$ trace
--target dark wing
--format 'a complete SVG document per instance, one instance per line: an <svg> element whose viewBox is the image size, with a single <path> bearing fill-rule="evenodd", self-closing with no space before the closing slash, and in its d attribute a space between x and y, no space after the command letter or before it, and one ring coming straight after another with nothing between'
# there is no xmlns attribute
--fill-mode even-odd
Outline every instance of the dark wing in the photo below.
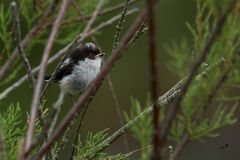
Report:
<svg viewBox="0 0 240 160"><path fill-rule="evenodd" d="M54 81L57 82L63 79L63 77L64 77L71 74L73 69L74 63L72 62L67 63L69 64L64 64L64 65L60 67L56 74L54 78Z"/></svg>

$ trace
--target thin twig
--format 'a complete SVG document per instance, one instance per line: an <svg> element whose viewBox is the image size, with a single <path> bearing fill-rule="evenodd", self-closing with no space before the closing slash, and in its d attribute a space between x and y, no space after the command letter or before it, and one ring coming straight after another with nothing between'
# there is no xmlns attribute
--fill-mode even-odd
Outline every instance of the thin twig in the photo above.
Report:
<svg viewBox="0 0 240 160"><path fill-rule="evenodd" d="M68 0L63 0L62 3L61 7L57 15L57 17L53 25L52 30L49 37L47 44L44 50L40 66L40 71L39 71L37 83L34 92L33 99L31 107L30 117L28 129L26 138L25 151L28 151L30 148L32 141L32 136L34 131L35 121L37 114L38 109L40 101L40 95L43 82L47 65L48 58L50 53L55 39L60 25L60 23L63 18L68 5Z"/></svg>
<svg viewBox="0 0 240 160"><path fill-rule="evenodd" d="M73 160L74 158L76 147L78 142L80 138L80 130L83 123L83 120L85 117L87 109L87 107L84 107L83 111L82 112L82 116L80 118L79 124L77 130L76 129L76 134L77 134L74 140L73 148L72 149L69 160Z"/></svg>
<svg viewBox="0 0 240 160"><path fill-rule="evenodd" d="M121 13L121 16L119 20L117 25L116 26L116 30L114 35L114 39L113 43L112 52L115 50L119 42L120 38L121 31L123 30L123 27L128 10L128 6L130 5L131 1L129 0L125 0L124 7ZM111 94L115 107L118 118L120 125L120 126L124 125L124 121L122 116L121 111L120 105L117 98L116 94L111 78L109 74L107 76L107 81ZM127 135L125 135L123 141L125 147L127 152L129 149L129 144L127 139Z"/></svg>
<svg viewBox="0 0 240 160"><path fill-rule="evenodd" d="M55 126L57 122L57 118L58 119L62 104L63 104L64 99L65 95L63 90L60 91L57 101L54 104L52 110L53 108L53 113L51 117L49 123L50 121L49 125L49 129L46 129L47 135L47 137L46 142L48 139L51 135L54 130ZM54 152L52 149L51 152L51 159L56 159L54 158L55 156Z"/></svg>
<svg viewBox="0 0 240 160"><path fill-rule="evenodd" d="M98 15L100 11L100 10L102 7L105 1L106 0L100 0L95 10L92 15L92 16L88 23L83 32L83 35L85 35L90 29L92 25L96 19L96 18ZM81 40L80 38L79 42Z"/></svg>
<svg viewBox="0 0 240 160"><path fill-rule="evenodd" d="M51 1L48 7L43 15L44 18L46 18L50 16L55 9L57 5L60 1L61 0L51 0Z"/></svg>
<svg viewBox="0 0 240 160"><path fill-rule="evenodd" d="M166 114L165 119L162 126L160 135L160 139L161 149L163 148L165 143L167 134L171 126L172 122L174 118L177 113L178 109L179 109L183 98L191 84L192 81L199 67L204 61L206 59L207 55L214 43L218 36L220 35L226 19L229 13L231 12L237 1L238 0L233 0L228 8L224 14L220 16L218 20L217 21L216 25L213 29L211 33L209 38L207 40L205 45L201 51L200 52L200 56L194 64L190 71L189 77L188 77L186 81L182 87L181 92L178 97L175 101L173 105L170 107L169 108Z"/></svg>
<svg viewBox="0 0 240 160"><path fill-rule="evenodd" d="M100 73L96 78L90 85L86 91L82 94L76 103L70 110L61 122L59 126L56 129L52 136L49 140L37 153L32 159L35 160L40 159L49 149L52 145L66 129L70 124L77 112L78 115L80 110L82 110L82 106L92 95L96 93L94 92L99 86L104 78L110 70L115 62L123 55L123 50L127 47L128 43L134 35L143 21L147 14L146 10L143 10L132 25L127 33L123 37L115 51L111 55L103 68Z"/></svg>
<svg viewBox="0 0 240 160"><path fill-rule="evenodd" d="M56 102L54 103L53 108L55 112L53 113L55 113L52 117L50 127L48 131L48 137L50 137L55 127L57 120L59 114L61 109L61 106L64 100L64 92L61 90L59 94L59 96Z"/></svg>
<svg viewBox="0 0 240 160"><path fill-rule="evenodd" d="M120 105L117 97L116 94L111 78L109 74L107 76L107 81L111 94L113 101L113 102L115 106L116 111L120 126L123 126L124 124L124 120L122 114ZM126 149L126 151L129 151L129 145L127 137L127 135L124 135L123 140L124 145Z"/></svg>
<svg viewBox="0 0 240 160"><path fill-rule="evenodd" d="M120 18L120 15L118 15L111 18L101 23L90 31L88 33L85 38L84 36L83 39L83 40L88 37L105 27L112 25L114 22ZM5 90L0 94L0 100L2 100L7 97L9 93L10 93L15 89L24 83L27 79L27 75L25 75ZM66 47L62 49L54 55L48 60L48 64L50 64L52 63L66 53L69 48L70 44L74 43L72 41L71 43L66 46ZM139 10L135 8L128 11L127 15L133 14L134 13L138 11ZM36 66L32 71L33 74L38 72L40 68L40 66Z"/></svg>
<svg viewBox="0 0 240 160"><path fill-rule="evenodd" d="M151 96L153 103L152 107L153 107L152 117L152 121L153 131L152 138L153 148L151 156L151 160L161 160L162 158L160 154L159 147L159 135L158 137L159 131L159 116L158 97L158 84L157 75L156 57L157 59L156 52L156 41L155 32L154 7L155 1L153 0L148 0L147 2L148 14L149 20L148 18L149 31L148 50L149 48L148 54L149 58L150 80L150 84Z"/></svg>
<svg viewBox="0 0 240 160"><path fill-rule="evenodd" d="M148 31L148 27L146 25L146 21L144 21L141 25L141 26L139 30L135 35L131 41L131 45L128 47L130 48L134 46L136 42L137 38L138 40L139 38L140 37L145 33Z"/></svg>
<svg viewBox="0 0 240 160"><path fill-rule="evenodd" d="M32 74L32 69L30 64L26 56L26 54L25 54L21 44L21 36L20 23L17 7L16 3L15 1L11 3L12 11L14 20L14 24L16 28L16 35L15 37L18 50L18 52L22 59L24 65L25 65L27 71L29 82L30 80L30 88L34 88L34 84L35 80Z"/></svg>
<svg viewBox="0 0 240 160"><path fill-rule="evenodd" d="M189 138L188 134L185 134L182 138L180 142L176 147L173 153L173 156L171 160L177 160L181 154L183 150L187 144L189 140Z"/></svg>
<svg viewBox="0 0 240 160"><path fill-rule="evenodd" d="M121 14L121 18L120 18L116 27L116 31L114 35L113 50L116 48L119 42L120 38L120 34L123 28L123 27L125 20L124 20L128 9L129 1L130 0L125 0L125 3L124 8Z"/></svg>

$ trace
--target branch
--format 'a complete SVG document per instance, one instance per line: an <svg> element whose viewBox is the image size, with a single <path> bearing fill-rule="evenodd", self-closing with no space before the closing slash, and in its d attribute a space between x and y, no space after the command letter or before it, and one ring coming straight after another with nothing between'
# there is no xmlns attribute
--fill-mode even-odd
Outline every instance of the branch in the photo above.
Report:
<svg viewBox="0 0 240 160"><path fill-rule="evenodd" d="M146 10L145 10L141 12L141 13L137 18L128 31L122 39L116 49L111 55L100 73L93 82L88 88L80 97L76 103L70 110L61 122L59 126L56 129L52 136L49 140L38 152L33 158L33 160L36 160L41 158L49 149L52 145L66 129L77 114L83 109L82 106L90 97L96 92L94 92L99 86L104 78L108 73L112 67L115 62L123 55L123 52L126 47L133 36L138 29L140 25L143 21L147 14Z"/></svg>
<svg viewBox="0 0 240 160"><path fill-rule="evenodd" d="M76 147L80 138L80 130L82 126L83 122L83 120L85 117L87 109L87 107L84 107L83 111L82 112L82 116L80 118L79 124L78 124L76 132L76 135L74 139L74 143L73 143L70 156L69 160L74 160L75 150L76 152ZM63 137L66 136L67 132L68 131L66 131ZM70 129L70 126L69 127Z"/></svg>
<svg viewBox="0 0 240 160"><path fill-rule="evenodd" d="M200 56L194 64L190 71L190 74L186 81L182 87L181 92L177 98L174 103L169 109L166 114L162 127L160 135L160 144L162 144L161 148L163 148L165 143L167 134L171 126L173 120L178 111L179 107L180 108L182 100L184 97L187 91L190 86L193 79L196 74L199 67L205 60L207 56L208 53L219 35L220 35L225 22L228 15L232 10L235 5L237 1L238 0L233 0L231 3L231 4L223 15L221 15L217 21L216 25L213 29L211 33L209 38L207 40L205 45L201 51L200 52Z"/></svg>
<svg viewBox="0 0 240 160"><path fill-rule="evenodd" d="M117 115L117 118L118 116L120 126L123 126L124 124L124 120L121 112L121 108L117 97L116 92L114 88L113 83L109 74L107 76L107 81L111 94L113 102L114 103ZM129 144L127 139L127 135L125 135L123 141L126 151L129 151Z"/></svg>
<svg viewBox="0 0 240 160"><path fill-rule="evenodd" d="M116 31L114 35L113 50L116 48L119 42L120 38L120 34L123 28L123 25L125 21L124 20L128 9L129 1L130 0L125 0L125 2L123 10L121 14L121 18L120 18L116 27Z"/></svg>
<svg viewBox="0 0 240 160"><path fill-rule="evenodd" d="M56 7L57 5L60 1L58 0L51 0L51 2L45 12L43 16L45 18L49 17L52 13Z"/></svg>
<svg viewBox="0 0 240 160"><path fill-rule="evenodd" d="M103 28L111 25L120 18L120 15L117 15L108 20L104 22L103 22L94 28L89 31L86 36L87 37L83 37L83 40L88 37L95 33ZM7 97L9 93L10 93L15 89L21 85L27 80L27 75L25 75L5 90L0 94L0 100L2 100ZM62 56L68 51L70 44L74 43L72 42L70 42L66 47L62 49L54 55L49 59L47 64L49 65ZM132 14L138 11L139 10L135 8L128 11L127 14L128 15ZM40 66L36 66L32 71L33 74L38 72L40 68Z"/></svg>
<svg viewBox="0 0 240 160"><path fill-rule="evenodd" d="M39 71L37 83L34 92L33 99L31 107L31 110L29 124L26 139L25 147L25 151L28 151L30 146L31 146L32 140L33 130L34 132L35 121L39 105L40 97L41 90L44 78L47 65L48 58L50 53L55 39L60 25L60 23L63 18L68 5L68 0L63 0L61 7L59 11L56 19L53 25L52 30L49 37L47 44L44 50L40 66L40 71Z"/></svg>
<svg viewBox="0 0 240 160"><path fill-rule="evenodd" d="M83 38L84 36L90 29L93 23L96 19L97 15L99 14L100 10L102 7L105 1L106 0L100 0L94 12L93 13L91 18L84 30L83 33Z"/></svg>
<svg viewBox="0 0 240 160"><path fill-rule="evenodd" d="M30 84L30 88L34 88L34 84L35 80L32 74L32 69L30 64L25 54L21 44L21 36L20 23L17 7L16 3L15 1L11 3L13 17L14 19L14 24L16 28L16 38L15 36L18 52L22 59L23 63L25 66L27 71L28 77L29 80L31 85Z"/></svg>
<svg viewBox="0 0 240 160"><path fill-rule="evenodd" d="M185 147L189 141L189 137L188 134L185 134L178 145L177 144L175 151L174 149L173 155L171 160L177 160Z"/></svg>
<svg viewBox="0 0 240 160"><path fill-rule="evenodd" d="M151 158L151 160L161 160L162 158L160 154L159 145L159 136L158 138L159 130L159 116L158 97L158 82L157 78L158 74L157 74L156 57L157 59L156 52L156 38L155 33L156 35L155 28L155 22L154 18L155 18L154 12L154 8L155 0L147 0L148 15L149 17L148 21L149 29L148 51L149 62L150 82L151 97L153 102L152 109L153 107L152 118L152 123L153 129L152 138L153 148Z"/></svg>

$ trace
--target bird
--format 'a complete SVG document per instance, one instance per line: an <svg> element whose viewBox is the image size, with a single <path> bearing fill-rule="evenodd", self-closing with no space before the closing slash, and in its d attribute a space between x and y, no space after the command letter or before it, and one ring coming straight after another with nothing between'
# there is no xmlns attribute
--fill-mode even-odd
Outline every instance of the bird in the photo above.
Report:
<svg viewBox="0 0 240 160"><path fill-rule="evenodd" d="M52 77L52 81L58 83L62 92L66 95L68 94L68 95L72 96L84 92L89 85L96 77L100 71L104 54L100 50L94 43L89 42L84 44L79 47L75 48L70 54L68 58L66 58L60 66L56 73L54 77ZM47 81L51 79L51 76L46 76L45 79Z"/></svg>

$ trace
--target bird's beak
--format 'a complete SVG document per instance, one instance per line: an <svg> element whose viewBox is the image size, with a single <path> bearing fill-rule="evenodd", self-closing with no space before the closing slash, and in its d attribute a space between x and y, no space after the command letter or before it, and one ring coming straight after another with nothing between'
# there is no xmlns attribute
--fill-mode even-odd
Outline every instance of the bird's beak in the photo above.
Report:
<svg viewBox="0 0 240 160"><path fill-rule="evenodd" d="M100 53L95 56L97 57L102 57L106 54L104 53Z"/></svg>

